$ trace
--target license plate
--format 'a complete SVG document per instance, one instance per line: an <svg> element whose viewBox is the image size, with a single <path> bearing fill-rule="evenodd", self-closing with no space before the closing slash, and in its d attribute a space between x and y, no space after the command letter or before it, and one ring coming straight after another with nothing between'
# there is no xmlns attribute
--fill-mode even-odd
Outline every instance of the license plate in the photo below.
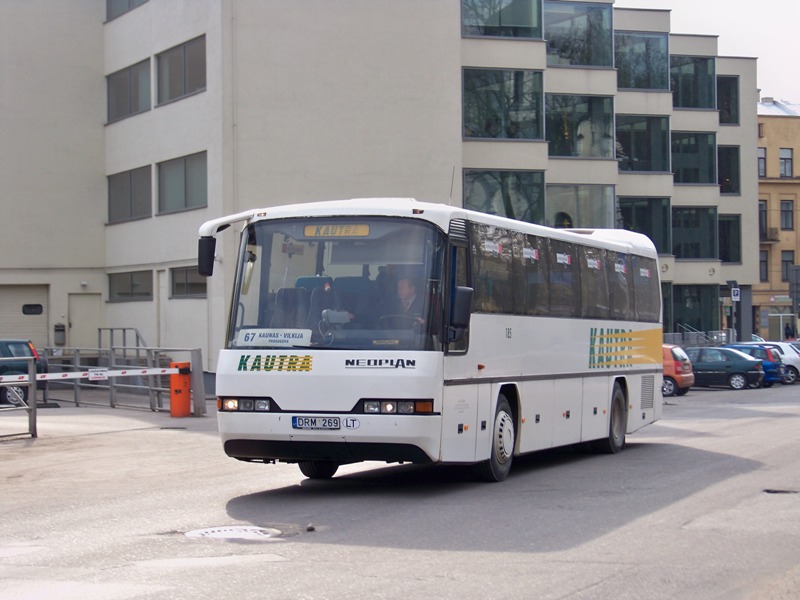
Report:
<svg viewBox="0 0 800 600"><path fill-rule="evenodd" d="M292 416L292 428L297 429L326 430L336 430L340 429L340 417L300 416Z"/></svg>

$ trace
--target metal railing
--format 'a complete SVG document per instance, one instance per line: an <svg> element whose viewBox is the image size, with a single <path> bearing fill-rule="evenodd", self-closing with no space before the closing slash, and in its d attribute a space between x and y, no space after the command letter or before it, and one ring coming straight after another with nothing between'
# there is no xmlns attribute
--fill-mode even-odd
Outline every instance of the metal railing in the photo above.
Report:
<svg viewBox="0 0 800 600"><path fill-rule="evenodd" d="M204 381L202 367L202 354L200 349L186 348L160 348L141 346L113 346L106 348L44 348L51 374L66 374L70 380L59 381L57 375L52 383L49 378L46 382L45 398L47 398L51 389L72 387L74 405L93 404L107 405L111 407L148 408L152 411L169 411L170 384L169 375L159 374L174 362L187 362L191 365L190 384L194 416L205 416L206 412ZM87 390L108 390L108 402L99 403L86 400L81 393ZM147 402L134 402L130 400L147 397ZM176 355L187 357L187 360L176 360ZM86 374L79 378L74 374Z"/></svg>
<svg viewBox="0 0 800 600"><path fill-rule="evenodd" d="M5 433L0 433L0 438L16 437L25 435L29 435L33 438L38 437L37 430L37 408L35 375L36 375L35 357L16 357L14 358L0 358L0 364L13 362L18 364L24 361L27 363L27 374L24 374L27 379L24 383L9 381L0 382L0 389L5 400L9 402L9 406L0 407L0 413L27 411L28 415L28 431ZM17 395L12 398L11 394ZM5 374L4 379L9 375Z"/></svg>
<svg viewBox="0 0 800 600"><path fill-rule="evenodd" d="M677 326L678 331L674 333L663 333L663 339L664 343L674 344L687 347L706 346L717 346L736 342L736 334L735 330L731 329L703 332L693 328L691 326L679 323Z"/></svg>

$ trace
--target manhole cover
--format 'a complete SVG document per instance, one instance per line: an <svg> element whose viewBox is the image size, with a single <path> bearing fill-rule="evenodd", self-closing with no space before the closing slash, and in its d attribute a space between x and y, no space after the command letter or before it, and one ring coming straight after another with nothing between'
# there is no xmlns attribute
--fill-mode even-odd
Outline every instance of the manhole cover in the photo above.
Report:
<svg viewBox="0 0 800 600"><path fill-rule="evenodd" d="M276 529L251 526L221 526L190 531L185 533L186 537L195 538L231 539L238 540L258 540L273 539L283 534L282 532Z"/></svg>

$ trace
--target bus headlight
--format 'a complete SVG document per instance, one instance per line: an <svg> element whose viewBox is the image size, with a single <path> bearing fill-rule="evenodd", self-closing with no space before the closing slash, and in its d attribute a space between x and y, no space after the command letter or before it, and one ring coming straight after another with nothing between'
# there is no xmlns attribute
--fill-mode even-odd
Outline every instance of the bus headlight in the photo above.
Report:
<svg viewBox="0 0 800 600"><path fill-rule="evenodd" d="M218 409L227 412L269 412L271 409L271 400L268 398L261 398L257 399L249 398L220 398L218 401Z"/></svg>
<svg viewBox="0 0 800 600"><path fill-rule="evenodd" d="M222 399L222 403L221 408L226 411L238 411L239 403L238 399L226 398L227 399Z"/></svg>

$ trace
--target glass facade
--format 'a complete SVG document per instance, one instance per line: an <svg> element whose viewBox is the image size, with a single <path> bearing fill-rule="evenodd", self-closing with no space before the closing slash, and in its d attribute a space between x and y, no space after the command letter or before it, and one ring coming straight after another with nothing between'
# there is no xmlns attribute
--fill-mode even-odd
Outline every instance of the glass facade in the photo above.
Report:
<svg viewBox="0 0 800 600"><path fill-rule="evenodd" d="M613 135L613 98L605 96L583 96L546 94L546 136L549 143L548 150L550 156L613 158L615 153L615 143Z"/></svg>
<svg viewBox="0 0 800 600"><path fill-rule="evenodd" d="M718 232L717 211L716 207L672 207L673 239L673 249L672 254L678 259L718 259L718 254L717 236Z"/></svg>
<svg viewBox="0 0 800 600"><path fill-rule="evenodd" d="M665 172L670 172L670 143L669 118L665 116L616 115L616 155L620 171Z"/></svg>
<svg viewBox="0 0 800 600"><path fill-rule="evenodd" d="M467 37L478 36L511 37L542 39L542 9L541 0L462 0L461 4L462 26L462 35Z"/></svg>
<svg viewBox="0 0 800 600"><path fill-rule="evenodd" d="M724 263L742 263L741 238L741 215L719 215L719 258Z"/></svg>
<svg viewBox="0 0 800 600"><path fill-rule="evenodd" d="M547 198L544 225L560 228L613 228L615 224L615 208L614 187L610 185L547 185Z"/></svg>
<svg viewBox="0 0 800 600"><path fill-rule="evenodd" d="M622 89L635 89L668 90L670 83L670 67L668 51L668 33L652 33L615 31L615 65L617 69L618 87Z"/></svg>
<svg viewBox="0 0 800 600"><path fill-rule="evenodd" d="M719 120L720 124L739 124L739 78L735 76L717 76L717 102L719 113Z"/></svg>
<svg viewBox="0 0 800 600"><path fill-rule="evenodd" d="M716 165L717 154L716 147L716 134L703 132L673 132L671 136L672 140L672 166L675 183L698 184L717 184Z"/></svg>
<svg viewBox="0 0 800 600"><path fill-rule="evenodd" d="M678 325L685 325L699 331L719 331L719 285L674 285L672 291L672 320L674 324L673 330L678 332Z"/></svg>
<svg viewBox="0 0 800 600"><path fill-rule="evenodd" d="M565 65L613 67L613 57L612 6L608 4L581 3L546 1L544 5L544 36L547 41L547 55L548 65L555 66Z"/></svg>
<svg viewBox="0 0 800 600"><path fill-rule="evenodd" d="M716 96L715 59L707 57L670 56L670 70L671 88L673 92L673 107L678 108L712 109L716 108Z"/></svg>
<svg viewBox="0 0 800 600"><path fill-rule="evenodd" d="M740 160L740 150L739 146L718 146L718 179L721 194L737 195L741 193Z"/></svg>
<svg viewBox="0 0 800 600"><path fill-rule="evenodd" d="M480 170L465 170L463 175L464 203L465 208L490 214L494 214L532 223L544 224L544 173L540 171Z"/></svg>
<svg viewBox="0 0 800 600"><path fill-rule="evenodd" d="M468 69L463 69L463 137L468 138L518 139L543 139L543 75L541 71L526 71L491 69Z"/></svg>
<svg viewBox="0 0 800 600"><path fill-rule="evenodd" d="M617 197L622 228L647 235L654 243L659 254L670 254L672 250L670 238L671 234L671 221L670 202L669 198L645 197Z"/></svg>

